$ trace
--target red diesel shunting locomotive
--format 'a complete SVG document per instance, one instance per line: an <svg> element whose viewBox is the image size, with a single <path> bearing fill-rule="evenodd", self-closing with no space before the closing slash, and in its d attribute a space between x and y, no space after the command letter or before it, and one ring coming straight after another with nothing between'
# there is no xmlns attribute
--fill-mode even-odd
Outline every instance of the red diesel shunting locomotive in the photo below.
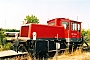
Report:
<svg viewBox="0 0 90 60"><path fill-rule="evenodd" d="M25 26L21 26L20 35L20 37L27 37L32 39L33 38L32 33L35 32L37 33L37 39L45 39L46 38L51 39L56 38L56 37L58 33L58 38L62 39L65 38L66 40L69 39L69 41L74 42L80 42L78 41L81 37L81 22L79 22L71 20L64 18L55 18L57 19L53 19L48 21L47 22L48 25L34 24L26 24Z"/></svg>
<svg viewBox="0 0 90 60"><path fill-rule="evenodd" d="M23 49L27 50L32 58L36 57L36 59L40 58L40 59L44 58L42 57L47 58L48 56L53 57L55 54L56 48L56 44L58 44L58 51L60 52L61 50L65 50L67 48L70 50L72 50L72 46L74 46L74 48L76 48L81 45L82 45L83 39L81 37L81 22L71 20L64 18L57 18L47 21L47 25L37 24L32 23L23 25L21 27L20 33L20 37L18 37L18 41L19 43L17 44L17 40L15 44L17 45L14 46L19 47L15 49L18 50L25 50ZM23 39L26 38L25 40ZM23 48L24 46L24 49Z"/></svg>

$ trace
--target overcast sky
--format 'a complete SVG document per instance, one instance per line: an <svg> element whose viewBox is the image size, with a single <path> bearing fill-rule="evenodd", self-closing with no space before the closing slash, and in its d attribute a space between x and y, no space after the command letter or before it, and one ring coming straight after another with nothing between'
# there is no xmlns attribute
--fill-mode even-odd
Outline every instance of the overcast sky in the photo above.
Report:
<svg viewBox="0 0 90 60"><path fill-rule="evenodd" d="M46 23L48 19L59 18L63 18L61 17L68 18L73 20L77 20L77 15L78 17L78 21L81 21L82 23L82 28L86 28L84 29L90 28L89 24L90 26L90 0L0 0L0 27L5 28L5 19L6 21L6 28L11 28L20 29L20 25L22 24L22 19L23 21L26 15L30 15L32 14L38 17L40 21L41 24L46 24Z"/></svg>

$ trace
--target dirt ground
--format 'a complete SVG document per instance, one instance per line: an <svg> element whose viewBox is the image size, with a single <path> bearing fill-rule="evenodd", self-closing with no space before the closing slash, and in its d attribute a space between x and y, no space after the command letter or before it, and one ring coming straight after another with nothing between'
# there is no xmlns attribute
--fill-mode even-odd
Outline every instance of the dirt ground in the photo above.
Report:
<svg viewBox="0 0 90 60"><path fill-rule="evenodd" d="M70 54L65 53L61 55L58 56L58 60L90 60L90 46L89 49L82 52L81 50L78 50ZM52 60L56 60L56 56L53 57L55 58L51 59Z"/></svg>
<svg viewBox="0 0 90 60"><path fill-rule="evenodd" d="M63 53L58 55L58 59L57 60L90 60L90 46L88 50L86 50L82 51L81 49L77 49L76 51L71 53L70 55L67 51ZM52 59L49 58L48 60L56 60L56 54ZM27 58L28 56L28 60L31 60L30 56L28 54ZM18 58L18 60L19 60L19 59ZM21 60L21 59L20 58L20 60Z"/></svg>
<svg viewBox="0 0 90 60"><path fill-rule="evenodd" d="M80 55L68 56L64 55L58 56L58 60L90 60L90 53L88 52L86 53L80 54ZM51 60L56 60L56 57L55 57Z"/></svg>
<svg viewBox="0 0 90 60"><path fill-rule="evenodd" d="M68 54L64 55L66 54L59 55L57 60L90 60L90 52L86 52L80 53L82 52L76 52L76 55L75 53L71 54L66 55ZM56 56L54 56L53 59L48 58L50 59L47 60L56 60ZM30 58L27 60L32 60Z"/></svg>

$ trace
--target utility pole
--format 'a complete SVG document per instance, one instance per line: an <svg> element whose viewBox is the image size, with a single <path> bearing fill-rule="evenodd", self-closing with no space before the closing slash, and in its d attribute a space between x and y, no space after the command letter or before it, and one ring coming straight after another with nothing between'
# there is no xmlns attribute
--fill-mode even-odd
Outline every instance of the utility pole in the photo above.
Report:
<svg viewBox="0 0 90 60"><path fill-rule="evenodd" d="M5 30L6 28L6 19L5 21Z"/></svg>
<svg viewBox="0 0 90 60"><path fill-rule="evenodd" d="M77 22L78 20L78 15L77 17Z"/></svg>
<svg viewBox="0 0 90 60"><path fill-rule="evenodd" d="M49 17L48 20L49 22Z"/></svg>
<svg viewBox="0 0 90 60"><path fill-rule="evenodd" d="M89 28L89 23L88 25L88 30Z"/></svg>

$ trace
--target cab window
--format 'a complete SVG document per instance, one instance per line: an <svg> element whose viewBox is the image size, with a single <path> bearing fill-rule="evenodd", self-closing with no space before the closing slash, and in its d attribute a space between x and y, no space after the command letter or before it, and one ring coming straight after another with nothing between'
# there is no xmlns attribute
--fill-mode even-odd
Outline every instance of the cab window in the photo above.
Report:
<svg viewBox="0 0 90 60"><path fill-rule="evenodd" d="M72 22L71 26L72 24L72 28L70 29L74 30L77 30L77 24L74 22Z"/></svg>
<svg viewBox="0 0 90 60"><path fill-rule="evenodd" d="M80 32L80 24L78 24L78 32Z"/></svg>
<svg viewBox="0 0 90 60"><path fill-rule="evenodd" d="M62 22L62 27L63 25L65 29L69 29L69 22Z"/></svg>
<svg viewBox="0 0 90 60"><path fill-rule="evenodd" d="M55 22L50 22L49 25L51 26L55 25Z"/></svg>

